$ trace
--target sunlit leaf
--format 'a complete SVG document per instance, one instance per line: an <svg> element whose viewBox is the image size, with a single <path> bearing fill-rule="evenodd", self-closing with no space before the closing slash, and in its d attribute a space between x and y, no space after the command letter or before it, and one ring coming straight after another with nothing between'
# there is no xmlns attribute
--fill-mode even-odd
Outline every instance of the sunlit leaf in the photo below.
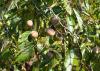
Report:
<svg viewBox="0 0 100 71"><path fill-rule="evenodd" d="M77 19L79 26L82 31L83 28L83 21L81 17L77 11L78 10L73 9Z"/></svg>
<svg viewBox="0 0 100 71"><path fill-rule="evenodd" d="M67 17L67 18L68 30L71 32L75 31L74 30L73 26L74 24L73 19L72 21L72 17Z"/></svg>
<svg viewBox="0 0 100 71"><path fill-rule="evenodd" d="M28 31L24 32L21 36L20 34L18 42L21 43L28 39L28 37L30 33L30 31Z"/></svg>
<svg viewBox="0 0 100 71"><path fill-rule="evenodd" d="M69 14L71 15L72 13L72 9L70 5L69 3L68 5L68 0L63 0L64 4L64 6L66 10L68 13Z"/></svg>

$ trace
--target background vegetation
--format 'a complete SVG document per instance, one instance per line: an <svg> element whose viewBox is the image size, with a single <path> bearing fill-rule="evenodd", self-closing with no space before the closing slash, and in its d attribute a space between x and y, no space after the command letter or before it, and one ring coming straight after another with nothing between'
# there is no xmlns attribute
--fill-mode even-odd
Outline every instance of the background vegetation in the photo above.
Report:
<svg viewBox="0 0 100 71"><path fill-rule="evenodd" d="M10 71L100 71L100 0L0 0L0 70L3 71L3 70ZM30 28L27 24L28 19L29 20L33 21L33 26ZM47 29L50 28L53 30L54 35L47 34L48 33ZM31 31L36 31L37 36L32 38L31 33Z"/></svg>

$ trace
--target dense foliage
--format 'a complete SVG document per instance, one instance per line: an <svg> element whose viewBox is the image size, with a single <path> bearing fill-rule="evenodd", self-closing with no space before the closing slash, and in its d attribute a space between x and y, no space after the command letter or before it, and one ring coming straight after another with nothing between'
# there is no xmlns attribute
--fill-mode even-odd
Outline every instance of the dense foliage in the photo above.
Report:
<svg viewBox="0 0 100 71"><path fill-rule="evenodd" d="M0 0L0 71L6 70L7 71L100 71L100 0Z"/></svg>

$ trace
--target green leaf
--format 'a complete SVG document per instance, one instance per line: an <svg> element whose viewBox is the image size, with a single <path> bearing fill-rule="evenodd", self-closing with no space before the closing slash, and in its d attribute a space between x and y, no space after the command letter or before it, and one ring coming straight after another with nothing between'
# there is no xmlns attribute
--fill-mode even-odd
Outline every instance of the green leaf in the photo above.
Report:
<svg viewBox="0 0 100 71"><path fill-rule="evenodd" d="M56 13L54 14L58 14L62 11L61 7L57 6L56 6L52 8L54 9L52 10Z"/></svg>
<svg viewBox="0 0 100 71"><path fill-rule="evenodd" d="M21 44L20 44L18 48L19 48L19 52L18 50L15 56L16 60L15 58L15 62L24 62L28 60L29 60L33 53L34 51L34 47L33 49L34 45L34 44L30 42L26 41L25 41Z"/></svg>
<svg viewBox="0 0 100 71"><path fill-rule="evenodd" d="M72 17L68 16L70 17L67 17L67 19L68 29L71 33L72 32L74 31L73 27L74 23Z"/></svg>
<svg viewBox="0 0 100 71"><path fill-rule="evenodd" d="M68 5L68 0L63 0L64 6L69 15L73 14L72 13L72 9L70 5L69 3Z"/></svg>
<svg viewBox="0 0 100 71"><path fill-rule="evenodd" d="M11 56L11 51L7 48L6 50L5 48L5 52L4 50L0 56L0 59L3 60L9 59L12 55Z"/></svg>
<svg viewBox="0 0 100 71"><path fill-rule="evenodd" d="M39 67L34 67L33 65L32 71L39 71Z"/></svg>
<svg viewBox="0 0 100 71"><path fill-rule="evenodd" d="M72 71L72 67L74 55L74 51L73 50L69 50L68 53L65 54L67 55L64 62L64 65L66 69L66 71Z"/></svg>
<svg viewBox="0 0 100 71"><path fill-rule="evenodd" d="M80 27L81 31L83 30L83 26L81 25L83 25L83 21L78 12L76 11L78 10L73 9L77 19L79 27Z"/></svg>
<svg viewBox="0 0 100 71"><path fill-rule="evenodd" d="M55 57L58 59L62 59L62 56L61 55L58 51L54 50L52 51L55 53Z"/></svg>
<svg viewBox="0 0 100 71"><path fill-rule="evenodd" d="M8 11L15 8L17 5L17 3L21 0L17 0L15 1L11 1L9 7L8 6Z"/></svg>
<svg viewBox="0 0 100 71"><path fill-rule="evenodd" d="M29 57L29 53L25 52L21 53L16 59L15 62L24 62L28 60L30 56Z"/></svg>
<svg viewBox="0 0 100 71"><path fill-rule="evenodd" d="M94 63L93 66L93 71L100 71L100 63L98 62L99 63Z"/></svg>
<svg viewBox="0 0 100 71"><path fill-rule="evenodd" d="M19 36L18 42L19 44L29 39L28 38L28 37L30 33L30 31L27 31L25 32Z"/></svg>

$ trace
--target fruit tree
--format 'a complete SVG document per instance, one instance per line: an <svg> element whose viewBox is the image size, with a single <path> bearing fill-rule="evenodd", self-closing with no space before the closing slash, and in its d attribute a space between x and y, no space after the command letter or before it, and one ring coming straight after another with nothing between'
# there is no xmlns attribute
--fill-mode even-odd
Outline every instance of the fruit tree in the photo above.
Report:
<svg viewBox="0 0 100 71"><path fill-rule="evenodd" d="M0 71L100 71L100 0L0 0Z"/></svg>

